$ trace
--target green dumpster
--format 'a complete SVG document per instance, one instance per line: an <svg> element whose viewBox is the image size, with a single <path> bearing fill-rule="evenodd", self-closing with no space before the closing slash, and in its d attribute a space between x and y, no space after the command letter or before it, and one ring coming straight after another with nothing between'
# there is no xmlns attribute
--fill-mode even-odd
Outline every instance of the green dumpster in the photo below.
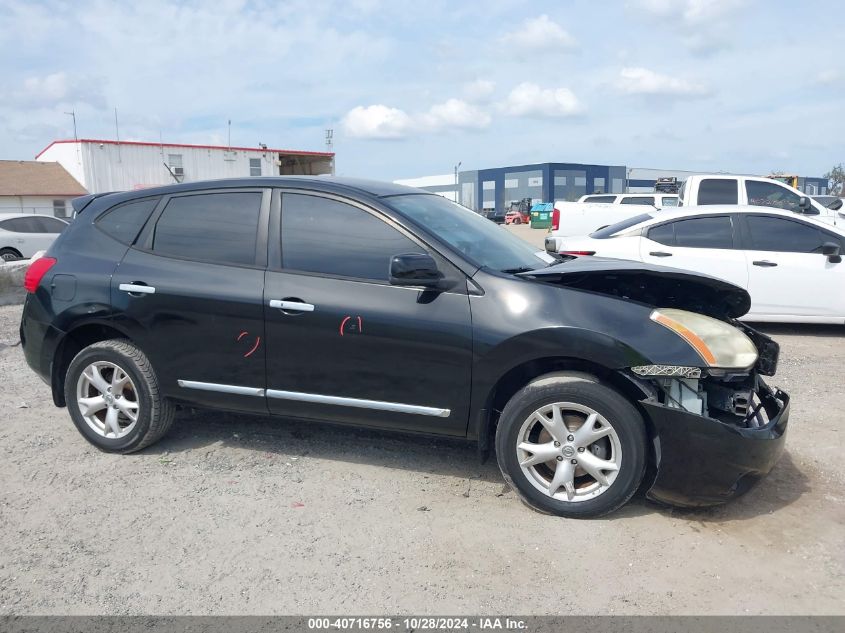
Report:
<svg viewBox="0 0 845 633"><path fill-rule="evenodd" d="M533 229L546 229L550 228L552 221L552 215L554 207L553 203L537 203L532 206L530 212L530 227Z"/></svg>

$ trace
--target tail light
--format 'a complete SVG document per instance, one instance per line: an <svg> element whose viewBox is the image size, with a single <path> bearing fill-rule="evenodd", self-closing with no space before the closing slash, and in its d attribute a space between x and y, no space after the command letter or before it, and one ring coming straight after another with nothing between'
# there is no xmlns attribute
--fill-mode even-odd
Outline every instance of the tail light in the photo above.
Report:
<svg viewBox="0 0 845 633"><path fill-rule="evenodd" d="M595 251L570 251L564 250L559 252L561 255L580 256L590 256L595 255Z"/></svg>
<svg viewBox="0 0 845 633"><path fill-rule="evenodd" d="M25 273L24 282L24 286L27 292L34 293L40 283L47 272L56 264L57 260L51 257L42 257L32 262Z"/></svg>
<svg viewBox="0 0 845 633"><path fill-rule="evenodd" d="M554 207L552 215L552 230L559 230L560 220L560 211Z"/></svg>

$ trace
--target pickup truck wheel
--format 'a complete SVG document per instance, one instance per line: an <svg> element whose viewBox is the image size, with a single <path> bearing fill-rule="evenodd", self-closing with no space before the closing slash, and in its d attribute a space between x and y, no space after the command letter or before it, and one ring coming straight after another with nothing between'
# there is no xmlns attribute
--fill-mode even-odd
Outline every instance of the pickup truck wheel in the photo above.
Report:
<svg viewBox="0 0 845 633"><path fill-rule="evenodd" d="M550 375L533 381L512 397L502 412L496 434L497 459L504 477L525 503L536 510L564 517L577 518L597 517L616 510L628 501L640 484L646 463L646 435L643 420L634 406L615 390L584 374Z"/></svg>
<svg viewBox="0 0 845 633"><path fill-rule="evenodd" d="M73 421L79 431L91 444L107 452L129 453L140 450L158 440L170 429L174 416L174 406L161 396L156 376L149 361L142 351L128 341L115 339L95 343L81 350L68 366L65 382L65 398Z"/></svg>

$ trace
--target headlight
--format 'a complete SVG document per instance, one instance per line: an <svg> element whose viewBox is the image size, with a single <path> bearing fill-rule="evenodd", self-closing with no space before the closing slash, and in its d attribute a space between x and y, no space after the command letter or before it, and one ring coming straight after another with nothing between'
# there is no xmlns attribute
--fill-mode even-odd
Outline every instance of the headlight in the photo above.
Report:
<svg viewBox="0 0 845 633"><path fill-rule="evenodd" d="M689 343L698 352L707 367L747 369L754 365L758 357L757 349L751 340L740 330L727 323L704 315L677 309L656 309L650 315L650 319L673 331Z"/></svg>

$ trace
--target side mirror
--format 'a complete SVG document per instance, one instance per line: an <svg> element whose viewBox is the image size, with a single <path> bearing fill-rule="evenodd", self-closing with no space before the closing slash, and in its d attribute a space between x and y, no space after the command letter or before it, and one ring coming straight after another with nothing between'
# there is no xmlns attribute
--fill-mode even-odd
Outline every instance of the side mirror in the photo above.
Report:
<svg viewBox="0 0 845 633"><path fill-rule="evenodd" d="M832 210L837 210L841 209L843 205L843 200L840 198L835 199L829 206L828 204L828 208Z"/></svg>
<svg viewBox="0 0 845 633"><path fill-rule="evenodd" d="M391 284L399 286L422 286L432 288L438 286L443 278L443 274L438 270L436 262L431 255L422 253L407 253L393 256L390 261L389 278Z"/></svg>
<svg viewBox="0 0 845 633"><path fill-rule="evenodd" d="M840 263L842 260L840 253L841 249L840 245L833 242L825 242L822 247L822 254L827 257L829 262L834 263Z"/></svg>
<svg viewBox="0 0 845 633"><path fill-rule="evenodd" d="M810 198L807 196L802 196L799 198L799 202L798 206L802 213L806 213L812 209L812 204Z"/></svg>

